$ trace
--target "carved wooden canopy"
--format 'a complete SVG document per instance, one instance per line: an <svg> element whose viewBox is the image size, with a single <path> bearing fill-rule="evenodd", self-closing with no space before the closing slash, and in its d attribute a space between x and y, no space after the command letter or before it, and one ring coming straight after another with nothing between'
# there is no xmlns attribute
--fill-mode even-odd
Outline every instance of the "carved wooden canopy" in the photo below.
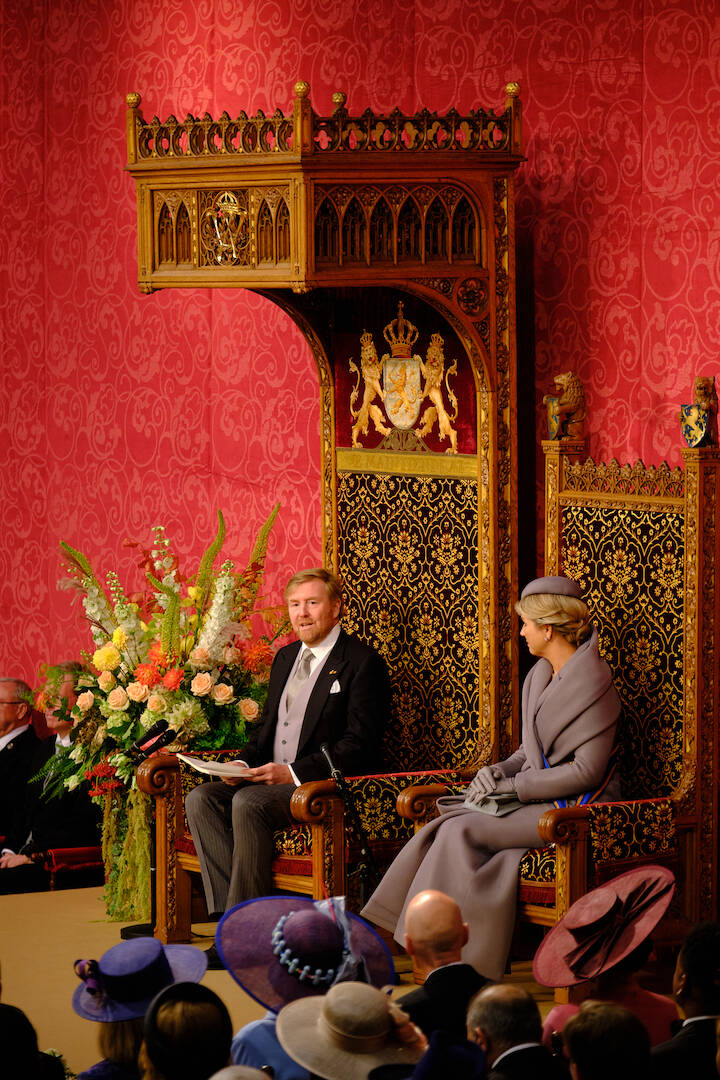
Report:
<svg viewBox="0 0 720 1080"><path fill-rule="evenodd" d="M127 167L136 184L138 212L138 283L144 292L171 287L224 286L255 289L285 308L300 326L316 360L321 386L324 560L361 584L355 609L356 629L374 642L404 619L396 671L387 645L398 698L411 703L400 722L418 745L455 746L454 757L469 763L508 749L517 691L516 639L512 623L516 584L516 528L514 173L521 161L521 108L517 84L508 84L504 111L432 112L349 115L344 92L333 94L333 114L321 117L311 108L308 83L298 82L291 116L262 113L144 120L139 93L127 95ZM426 406L420 418L392 426L380 384L367 410L380 421L367 426L353 409L347 353L369 348L404 310L417 340L406 356ZM401 604L389 565L395 557L392 537L405 531L406 521L422 525L423 573L409 577ZM358 529L377 533L382 567L364 562L354 539ZM456 564L438 569L447 555L437 545L466 554L462 574ZM433 732L430 740L415 734L420 712ZM390 496L383 477L395 476L403 490ZM373 510L351 523L362 501ZM441 445L443 427L452 426L450 445ZM437 386L428 390L433 363ZM461 748L460 731L473 731ZM406 656L412 655L412 670L402 668ZM373 515L386 498L385 516ZM447 656L456 652L452 677ZM379 372L386 360L374 357Z"/></svg>

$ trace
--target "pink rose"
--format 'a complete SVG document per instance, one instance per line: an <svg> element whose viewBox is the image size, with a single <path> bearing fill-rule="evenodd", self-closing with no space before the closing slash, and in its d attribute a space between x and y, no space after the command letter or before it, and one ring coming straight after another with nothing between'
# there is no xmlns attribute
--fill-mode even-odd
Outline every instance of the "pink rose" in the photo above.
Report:
<svg viewBox="0 0 720 1080"><path fill-rule="evenodd" d="M127 687L127 694L130 699L135 702L142 702L146 701L149 695L149 687L140 682L132 682Z"/></svg>
<svg viewBox="0 0 720 1080"><path fill-rule="evenodd" d="M129 699L125 689L121 686L117 686L108 694L107 701L108 705L115 711L125 711L129 706Z"/></svg>
<svg viewBox="0 0 720 1080"><path fill-rule="evenodd" d="M214 681L211 675L206 672L199 672L193 679L190 685L191 692L196 696L204 696L211 692Z"/></svg>
<svg viewBox="0 0 720 1080"><path fill-rule="evenodd" d="M211 697L217 704L224 705L230 703L234 697L234 691L231 685L223 683L218 683L211 689Z"/></svg>
<svg viewBox="0 0 720 1080"><path fill-rule="evenodd" d="M93 692L91 690L87 690L79 695L76 703L81 712L86 712L93 706L95 699Z"/></svg>
<svg viewBox="0 0 720 1080"><path fill-rule="evenodd" d="M192 650L189 658L194 667L208 667L212 666L210 656L206 648L201 647L197 647Z"/></svg>
<svg viewBox="0 0 720 1080"><path fill-rule="evenodd" d="M249 698L240 699L239 706L240 712L245 720L249 721L253 721L257 719L260 712L260 708L257 702Z"/></svg>
<svg viewBox="0 0 720 1080"><path fill-rule="evenodd" d="M116 684L115 676L110 671L102 671L98 677L98 685L104 693L108 693Z"/></svg>
<svg viewBox="0 0 720 1080"><path fill-rule="evenodd" d="M154 713L162 713L166 707L165 699L160 694L154 693L148 697L147 706L148 710Z"/></svg>
<svg viewBox="0 0 720 1080"><path fill-rule="evenodd" d="M240 663L242 659L242 651L233 645L229 645L225 647L223 655L224 663L228 665L235 665Z"/></svg>

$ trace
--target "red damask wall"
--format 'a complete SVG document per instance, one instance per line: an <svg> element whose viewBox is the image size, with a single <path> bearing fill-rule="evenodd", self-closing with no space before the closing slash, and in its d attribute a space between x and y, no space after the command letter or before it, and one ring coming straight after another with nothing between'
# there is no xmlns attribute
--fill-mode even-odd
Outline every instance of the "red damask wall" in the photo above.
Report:
<svg viewBox="0 0 720 1080"><path fill-rule="evenodd" d="M0 535L0 652L2 671L33 677L39 661L72 655L88 641L77 610L57 587L60 538L84 549L98 565L133 574L123 537L147 538L151 524L164 522L179 551L196 559L213 531L216 506L229 518L228 555L247 556L251 534L279 498L283 507L270 552L269 582L276 597L288 569L320 559L318 397L312 358L299 332L269 301L246 293L179 291L143 297L135 289L135 203L124 165L124 95L141 91L145 115L289 108L295 79L308 78L315 108L328 112L332 90L347 89L352 110L500 106L508 79L521 82L528 161L520 173L517 206L521 306L519 332L524 460L531 469L533 412L556 372L573 368L587 384L591 453L597 458L679 463L678 404L687 399L694 374L716 374L720 330L720 188L720 18L716 2L693 0L370 0L360 3L332 0L173 0L160 4L126 0L6 0L1 8L0 212L2 216L2 366L0 404L3 531Z"/></svg>

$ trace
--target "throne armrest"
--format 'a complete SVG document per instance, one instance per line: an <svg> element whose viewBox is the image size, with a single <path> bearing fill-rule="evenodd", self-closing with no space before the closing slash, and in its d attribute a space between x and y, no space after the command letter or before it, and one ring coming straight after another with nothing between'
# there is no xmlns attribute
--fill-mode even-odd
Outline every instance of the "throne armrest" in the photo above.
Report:
<svg viewBox="0 0 720 1080"><path fill-rule="evenodd" d="M556 808L546 811L538 821L538 832L545 844L568 844L581 840L586 839L589 827L590 811L590 806L573 806L560 809Z"/></svg>
<svg viewBox="0 0 720 1080"><path fill-rule="evenodd" d="M136 771L137 788L145 793L154 797L168 796L174 788L179 772L179 762L174 754L158 753L140 763Z"/></svg>
<svg viewBox="0 0 720 1080"><path fill-rule="evenodd" d="M423 823L435 814L437 799L445 795L454 794L453 787L459 783L469 783L478 771L474 768L461 768L448 775L447 783L414 784L406 788L399 793L397 799L397 810L400 816L417 824Z"/></svg>
<svg viewBox="0 0 720 1080"><path fill-rule="evenodd" d="M342 805L342 796L338 787L334 780L327 780L311 781L298 786L292 794L290 807L292 815L295 821L309 824L320 824L331 817Z"/></svg>

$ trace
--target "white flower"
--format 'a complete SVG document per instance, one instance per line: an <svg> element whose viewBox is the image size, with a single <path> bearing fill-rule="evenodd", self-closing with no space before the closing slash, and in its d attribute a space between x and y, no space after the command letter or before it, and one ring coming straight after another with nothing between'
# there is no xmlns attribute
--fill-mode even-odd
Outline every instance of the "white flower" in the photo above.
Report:
<svg viewBox="0 0 720 1080"><path fill-rule="evenodd" d="M72 791L79 785L80 781L79 777L76 775L72 775L66 780L64 785L68 791Z"/></svg>

